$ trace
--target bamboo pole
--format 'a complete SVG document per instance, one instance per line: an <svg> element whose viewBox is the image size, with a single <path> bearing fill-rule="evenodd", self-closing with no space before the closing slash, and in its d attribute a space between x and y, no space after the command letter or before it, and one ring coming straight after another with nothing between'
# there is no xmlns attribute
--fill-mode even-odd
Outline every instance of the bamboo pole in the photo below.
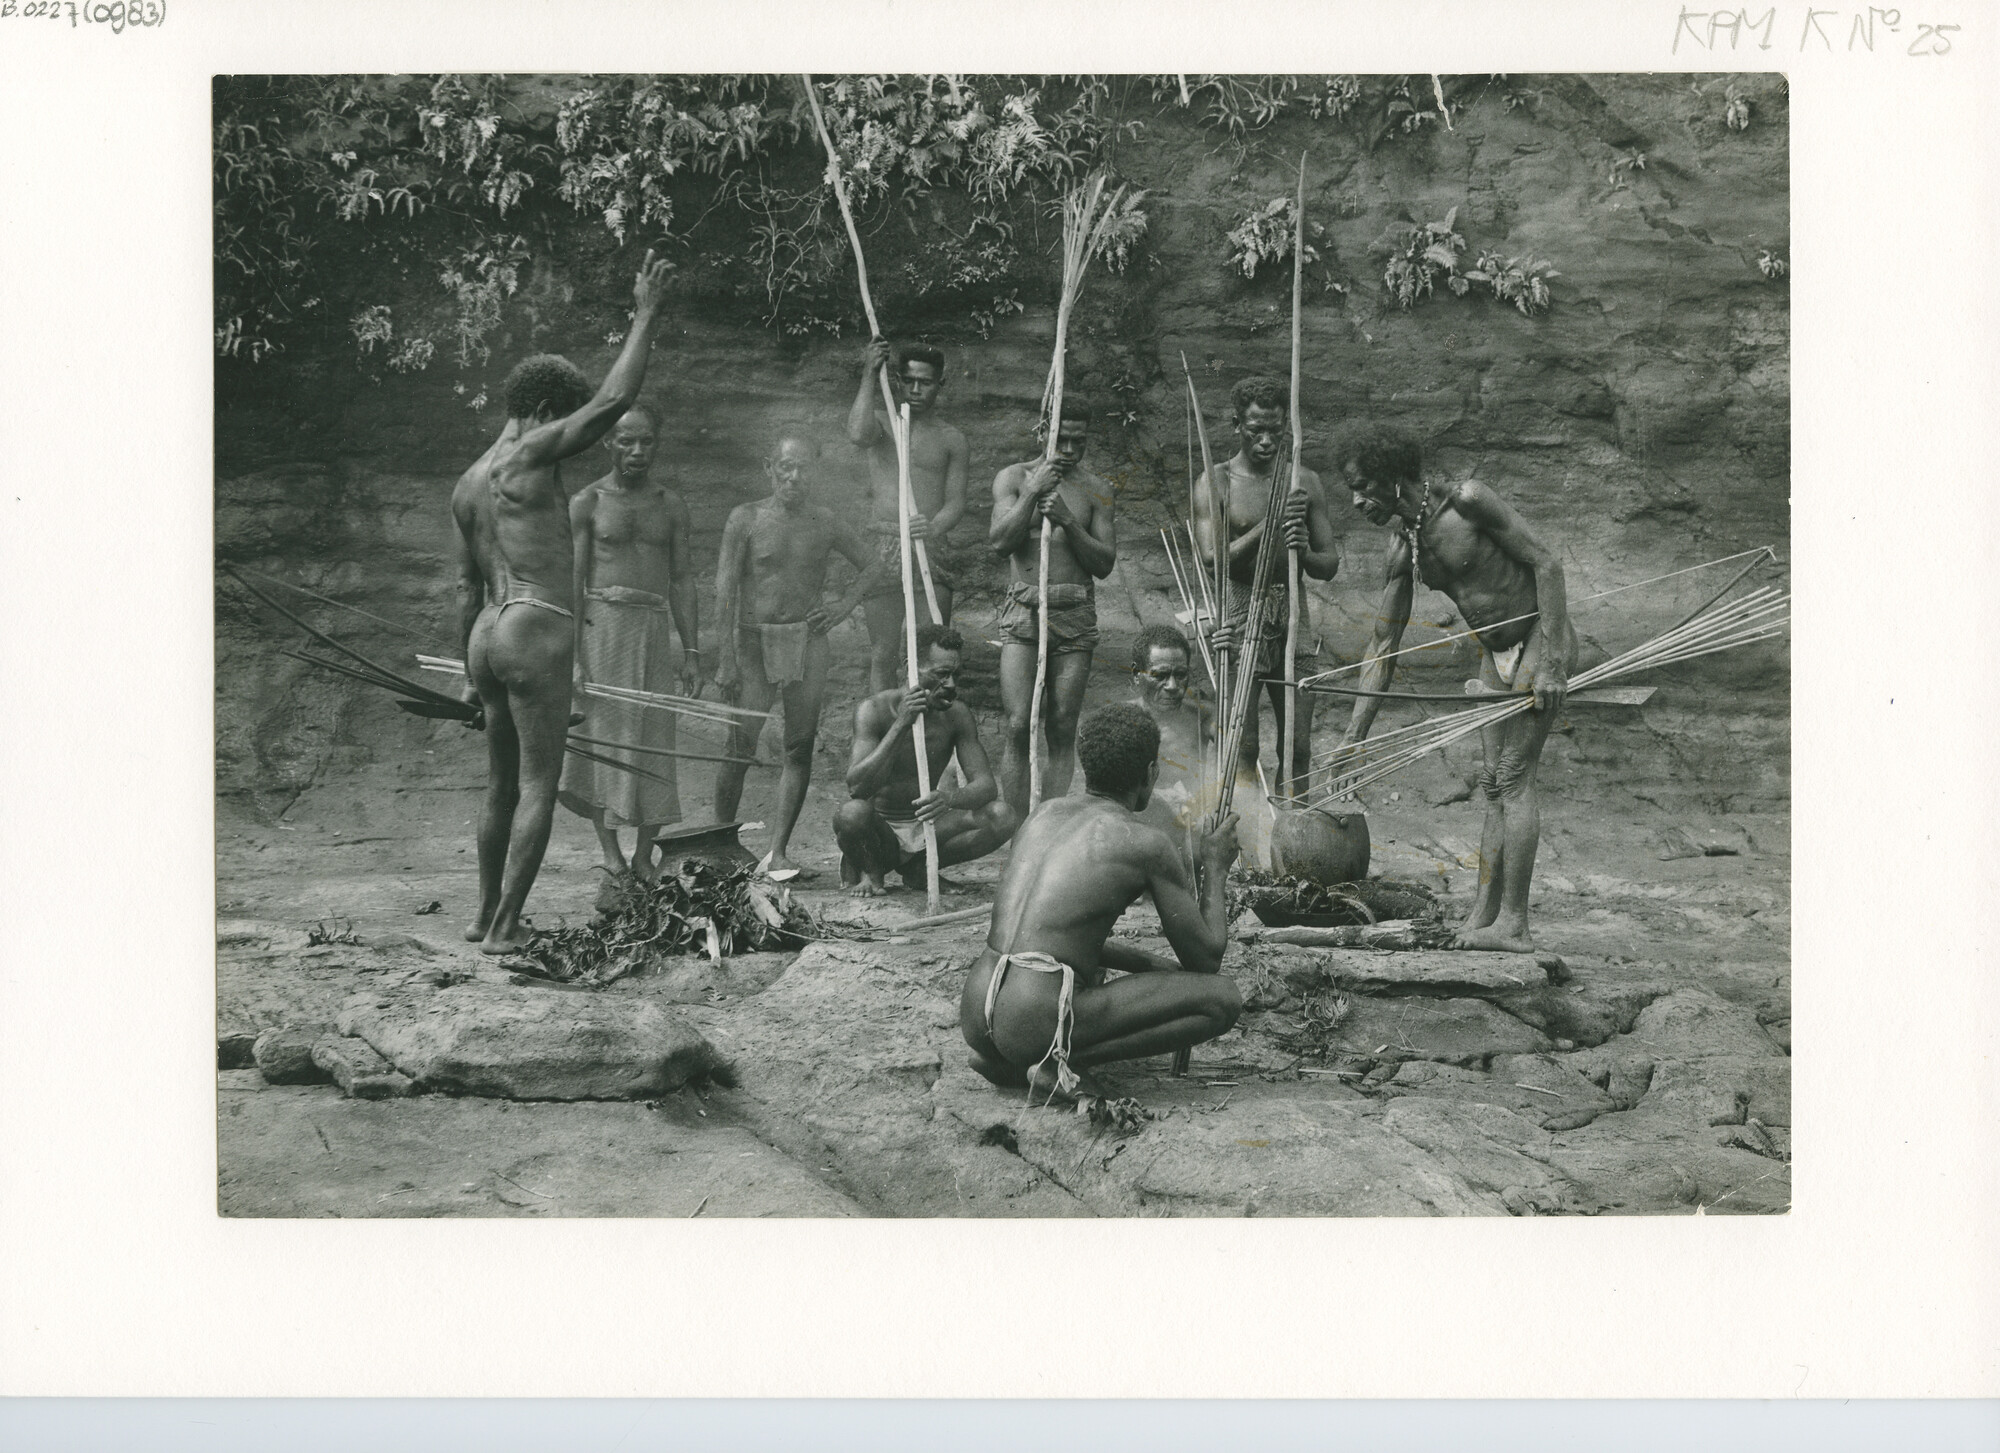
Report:
<svg viewBox="0 0 2000 1453"><path fill-rule="evenodd" d="M910 529L911 493L909 482L909 408L905 402L897 415L892 415L892 425L897 431L899 470L899 535L905 615L905 643L908 656L906 678L909 691L919 690L920 674L912 565L913 541ZM940 875L935 822L924 821L928 910L934 915L940 910ZM914 718L913 737L920 796L928 796L932 789L930 766L927 750L926 711Z"/></svg>
<svg viewBox="0 0 2000 1453"><path fill-rule="evenodd" d="M1305 246L1304 203L1306 158L1302 152L1295 205L1290 394L1289 402L1292 456L1288 495L1300 492L1299 474L1303 446L1301 413L1302 273ZM1279 781L1288 801L1297 795L1301 785L1295 781L1294 757L1299 699L1296 663L1300 614L1300 551L1288 546L1288 625L1285 650L1286 708Z"/></svg>
<svg viewBox="0 0 2000 1453"><path fill-rule="evenodd" d="M884 338L874 306L862 246L839 169L838 156L821 110L810 74L801 74L800 80L827 158L827 178L836 198L851 245L863 305L872 338ZM943 624L925 542L915 541L915 560L922 579L925 596L933 621ZM899 408L885 371L877 374L893 436ZM907 427L896 441L899 457L899 490L909 495ZM908 574L908 550L904 550L904 571ZM914 503L907 502L898 509L912 508Z"/></svg>

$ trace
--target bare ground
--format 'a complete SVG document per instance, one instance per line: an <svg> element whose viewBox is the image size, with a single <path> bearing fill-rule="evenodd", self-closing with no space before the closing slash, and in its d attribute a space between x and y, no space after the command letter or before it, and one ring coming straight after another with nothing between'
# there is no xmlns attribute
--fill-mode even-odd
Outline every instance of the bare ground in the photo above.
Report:
<svg viewBox="0 0 2000 1453"><path fill-rule="evenodd" d="M1196 1051L1190 1077L1171 1079L1165 1059L1112 1067L1103 1078L1153 1112L1135 1131L1105 1128L996 1090L966 1068L955 1003L984 921L903 934L894 925L922 910L917 894L853 906L834 887L828 748L794 853L822 871L805 901L873 932L873 941L828 940L798 955L688 962L602 990L669 1001L739 1065L741 1088L679 1091L655 1102L555 1102L425 1096L377 1101L344 1098L332 1085L268 1086L254 1069L219 1073L220 1209L230 1215L1149 1215L1668 1214L1784 1211L1790 1205L1789 824L1783 816L1671 816L1640 801L1549 801L1537 883L1536 938L1566 961L1567 982L1535 986L1538 971L1507 956L1476 956L1523 969L1452 988L1385 985L1361 955L1235 945L1226 964L1251 1006L1234 1032ZM474 904L471 775L374 768L304 794L278 818L231 799L219 811L218 1032L329 1025L357 991L416 992L444 976L506 979L457 937ZM1430 807L1417 780L1372 811L1376 871L1429 879L1460 905L1470 890L1478 820L1470 804ZM588 916L598 857L586 823L563 813L531 907L543 921ZM1322 1058L1281 1047L1297 1033L1303 995L1339 982L1364 984ZM991 890L999 858L960 872L974 895ZM757 773L744 808L756 817L772 784ZM1155 924L1140 908L1119 929L1142 939ZM307 945L315 924L356 942Z"/></svg>

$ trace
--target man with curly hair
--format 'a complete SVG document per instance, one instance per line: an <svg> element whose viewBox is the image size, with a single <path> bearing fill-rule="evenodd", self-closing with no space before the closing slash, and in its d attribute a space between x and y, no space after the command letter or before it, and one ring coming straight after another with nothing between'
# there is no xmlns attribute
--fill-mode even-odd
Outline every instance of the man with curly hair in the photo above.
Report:
<svg viewBox="0 0 2000 1453"><path fill-rule="evenodd" d="M1535 708L1481 731L1484 764L1479 780L1485 803L1478 890L1456 942L1463 948L1531 952L1527 900L1539 840L1538 765L1547 734L1561 712L1576 651L1562 563L1502 498L1474 479L1453 485L1425 478L1419 441L1401 429L1373 424L1354 427L1336 441L1334 460L1351 493L1354 507L1373 524L1391 528L1385 585L1359 686L1369 692L1388 690L1418 580L1450 598L1480 644L1480 682L1489 693L1533 693ZM1380 707L1380 697L1358 697L1335 764L1355 763Z"/></svg>
<svg viewBox="0 0 2000 1453"><path fill-rule="evenodd" d="M961 1025L973 1068L997 1085L1028 1088L1031 1097L1106 1096L1088 1070L1103 1063L1165 1054L1216 1038L1233 1027L1242 1010L1234 982L1219 972L1227 940L1225 880L1238 851L1235 815L1205 824L1193 842L1204 885L1198 898L1181 853L1166 833L1142 820L1159 771L1157 726L1143 710L1128 702L1095 708L1080 725L1076 744L1087 791L1043 803L1019 830L996 897L985 949L970 970L961 999ZM1110 935L1122 912L1142 895L1150 895L1174 958L1151 953ZM1129 976L1106 981L1111 969Z"/></svg>
<svg viewBox="0 0 2000 1453"><path fill-rule="evenodd" d="M1204 559L1214 559L1219 521L1225 524L1232 593L1230 619L1216 638L1219 645L1232 648L1232 669L1253 669L1264 682L1273 708L1275 736L1282 743L1287 709L1284 653L1289 621L1288 576L1281 556L1273 573L1272 604L1255 641L1246 640L1257 553L1264 534L1263 522L1272 489L1288 490L1280 546L1299 550L1302 577L1330 581L1337 571L1340 556L1324 489L1317 473L1302 466L1296 470L1297 491L1291 491L1291 470L1283 480L1272 477L1289 424L1288 384L1272 376L1251 376L1238 381L1231 393L1234 421L1241 442L1238 453L1196 483L1193 505L1196 538ZM1296 798L1303 788L1311 755L1312 699L1300 692L1293 762L1279 764L1279 790ZM1318 661L1318 647L1311 625L1310 600L1301 583L1297 659L1300 677L1310 674ZM1254 778L1260 751L1257 713L1254 694L1240 747L1240 770Z"/></svg>
<svg viewBox="0 0 2000 1453"><path fill-rule="evenodd" d="M520 916L546 849L564 761L582 600L574 568L569 496L559 466L600 440L636 402L662 303L667 263L648 254L635 284L636 317L620 356L594 395L577 367L554 355L535 355L518 364L504 385L508 419L499 437L460 479L452 496L460 623L467 673L466 698L482 708L489 755L489 776L478 835L480 903L465 936L491 955L519 951L531 937Z"/></svg>
<svg viewBox="0 0 2000 1453"><path fill-rule="evenodd" d="M897 349L878 337L867 344L861 378L847 423L848 439L866 453L871 484L871 530L878 556L867 578L863 608L871 643L869 689L874 693L894 688L904 652L903 594L901 585L898 457L888 417L882 406L878 374L888 375L894 397L910 406L911 538L925 542L942 625L952 620L954 582L948 559L950 534L966 511L969 448L961 430L937 417L937 406L945 385L945 354L929 344L909 344ZM930 619L921 579L912 581L920 621Z"/></svg>

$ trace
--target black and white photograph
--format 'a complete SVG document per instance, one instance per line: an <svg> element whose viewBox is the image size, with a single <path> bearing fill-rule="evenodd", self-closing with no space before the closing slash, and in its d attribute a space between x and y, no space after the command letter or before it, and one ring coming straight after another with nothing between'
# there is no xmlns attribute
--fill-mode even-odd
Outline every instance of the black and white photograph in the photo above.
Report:
<svg viewBox="0 0 2000 1453"><path fill-rule="evenodd" d="M1719 74L217 74L212 84L217 1198L222 1217L1355 1217L1784 1215L1792 1203L1790 86L1778 71Z"/></svg>

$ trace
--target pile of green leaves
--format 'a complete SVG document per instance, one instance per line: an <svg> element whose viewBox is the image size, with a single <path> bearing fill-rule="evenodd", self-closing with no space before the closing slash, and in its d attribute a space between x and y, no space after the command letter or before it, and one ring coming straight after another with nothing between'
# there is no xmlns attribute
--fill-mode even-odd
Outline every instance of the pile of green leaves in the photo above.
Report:
<svg viewBox="0 0 2000 1453"><path fill-rule="evenodd" d="M651 884L628 872L612 879L590 924L536 933L525 952L541 977L599 988L665 958L704 954L712 958L749 952L797 950L819 927L786 889L758 882L752 864L727 867L691 858L674 874L663 873Z"/></svg>

